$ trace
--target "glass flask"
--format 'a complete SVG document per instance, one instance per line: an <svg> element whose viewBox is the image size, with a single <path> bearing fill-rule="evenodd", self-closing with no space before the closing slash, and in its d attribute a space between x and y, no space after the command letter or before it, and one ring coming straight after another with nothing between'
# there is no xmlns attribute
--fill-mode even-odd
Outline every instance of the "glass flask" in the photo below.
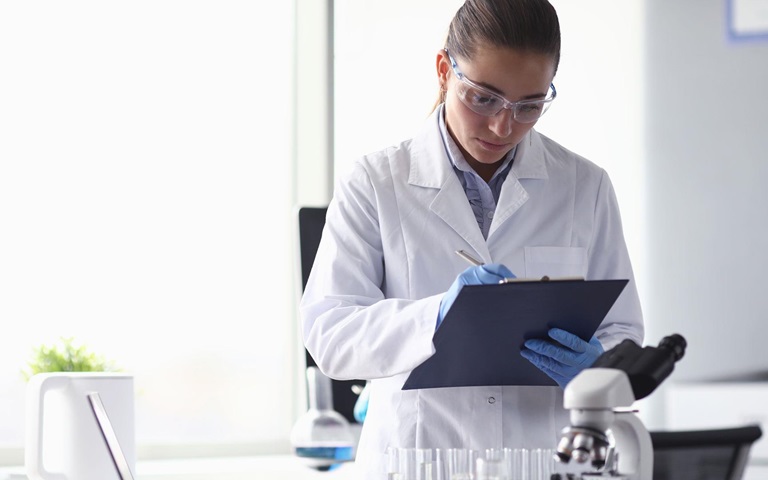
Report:
<svg viewBox="0 0 768 480"><path fill-rule="evenodd" d="M294 454L302 460L307 466L323 471L334 469L344 462L354 460L354 436L346 419L333 408L331 379L324 375L318 368L313 366L307 368L307 385L309 401L309 409L298 418L292 429L290 439Z"/></svg>

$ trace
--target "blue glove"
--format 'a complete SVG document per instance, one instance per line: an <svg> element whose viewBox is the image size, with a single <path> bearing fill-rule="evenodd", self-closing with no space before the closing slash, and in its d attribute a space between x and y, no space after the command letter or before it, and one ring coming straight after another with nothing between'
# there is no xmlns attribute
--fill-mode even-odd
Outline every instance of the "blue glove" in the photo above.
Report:
<svg viewBox="0 0 768 480"><path fill-rule="evenodd" d="M470 267L459 274L449 289L444 295L441 301L436 327L438 328L464 285L497 284L505 278L516 278L514 274L505 266L501 264L486 264L484 265Z"/></svg>
<svg viewBox="0 0 768 480"><path fill-rule="evenodd" d="M577 336L561 329L553 328L548 331L548 335L555 341L535 339L529 339L523 344L528 348L521 351L521 355L557 382L564 389L568 382L584 369L590 367L604 351L602 346L596 337L592 337L590 341L586 342Z"/></svg>
<svg viewBox="0 0 768 480"><path fill-rule="evenodd" d="M370 382L366 382L366 383L357 400L354 406L353 411L353 415L356 421L360 423L363 423L367 415L368 406L370 393L369 388Z"/></svg>

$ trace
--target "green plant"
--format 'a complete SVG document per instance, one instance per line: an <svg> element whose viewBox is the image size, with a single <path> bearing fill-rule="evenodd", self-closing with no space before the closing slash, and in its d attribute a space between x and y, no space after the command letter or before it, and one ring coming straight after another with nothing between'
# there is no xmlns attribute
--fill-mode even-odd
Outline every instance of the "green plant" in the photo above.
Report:
<svg viewBox="0 0 768 480"><path fill-rule="evenodd" d="M107 360L102 356L90 351L84 346L75 344L73 337L66 338L62 337L59 344L49 345L42 345L34 349L32 359L28 362L27 367L22 373L27 380L32 376L38 373L53 372L79 372L114 371L118 370L113 362Z"/></svg>

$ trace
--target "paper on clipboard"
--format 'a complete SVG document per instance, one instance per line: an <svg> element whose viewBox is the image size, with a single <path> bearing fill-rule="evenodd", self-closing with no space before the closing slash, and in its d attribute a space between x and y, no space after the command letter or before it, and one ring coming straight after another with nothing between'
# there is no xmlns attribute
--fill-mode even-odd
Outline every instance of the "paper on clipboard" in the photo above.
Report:
<svg viewBox="0 0 768 480"><path fill-rule="evenodd" d="M554 381L519 354L525 340L532 338L546 338L548 329L554 327L562 328L588 341L592 336L629 281L625 280L610 280L521 281L495 285L476 285L463 287L433 338L436 353L413 370L403 386L403 390L446 387L504 385L558 385Z"/></svg>

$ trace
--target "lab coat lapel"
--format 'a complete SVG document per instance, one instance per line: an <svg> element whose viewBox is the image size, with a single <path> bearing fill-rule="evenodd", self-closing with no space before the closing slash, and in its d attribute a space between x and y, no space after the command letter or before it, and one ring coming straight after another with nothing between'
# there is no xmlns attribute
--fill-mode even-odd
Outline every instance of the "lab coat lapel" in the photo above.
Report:
<svg viewBox="0 0 768 480"><path fill-rule="evenodd" d="M429 205L430 210L444 221L484 259L490 259L489 251L460 182L447 155L439 129L437 116L439 108L430 118L421 133L413 139L409 184L416 186L434 189L434 194Z"/></svg>
<svg viewBox="0 0 768 480"><path fill-rule="evenodd" d="M545 151L538 133L532 129L518 145L512 167L502 187L492 224L489 230L489 239L500 226L507 220L524 204L528 201L529 195L521 183L520 179L547 179L548 175L544 160Z"/></svg>
<svg viewBox="0 0 768 480"><path fill-rule="evenodd" d="M440 189L429 208L441 218L457 233L485 260L489 259L490 255L486 241L481 232L461 184L452 171L453 178L448 179L445 185Z"/></svg>

